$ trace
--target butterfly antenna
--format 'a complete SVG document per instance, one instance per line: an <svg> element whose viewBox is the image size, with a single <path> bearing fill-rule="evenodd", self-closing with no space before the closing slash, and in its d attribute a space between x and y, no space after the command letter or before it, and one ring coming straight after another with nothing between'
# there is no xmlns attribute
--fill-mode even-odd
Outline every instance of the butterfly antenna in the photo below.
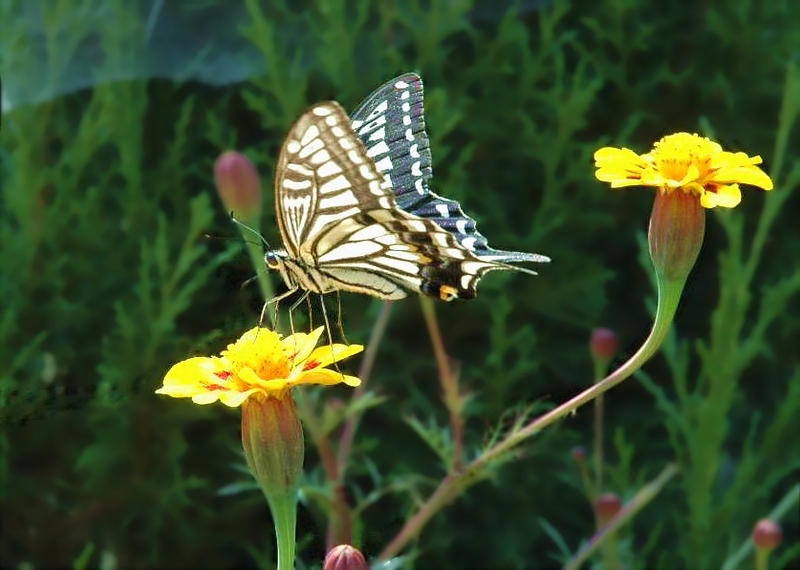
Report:
<svg viewBox="0 0 800 570"><path fill-rule="evenodd" d="M264 238L262 234L253 228L243 222L236 219L233 211L230 211L230 217L232 222L241 228L243 228L251 233L256 236L260 242L264 244L264 246L269 250L273 249L268 241Z"/></svg>

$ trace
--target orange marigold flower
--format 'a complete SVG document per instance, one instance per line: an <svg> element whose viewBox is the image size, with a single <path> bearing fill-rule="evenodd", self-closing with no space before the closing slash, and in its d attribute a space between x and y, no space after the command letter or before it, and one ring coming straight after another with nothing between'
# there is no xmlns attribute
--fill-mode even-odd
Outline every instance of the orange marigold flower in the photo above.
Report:
<svg viewBox="0 0 800 570"><path fill-rule="evenodd" d="M719 144L699 135L682 132L666 136L656 143L650 153L639 155L627 148L604 147L595 152L596 177L601 181L610 183L612 188L632 186L651 186L660 188L662 192L670 193L677 189L700 197L700 204L706 208L722 207L733 208L742 200L739 184L746 184L770 190L774 187L771 178L757 166L763 161L760 156L751 157L742 152L725 152Z"/></svg>
<svg viewBox="0 0 800 570"><path fill-rule="evenodd" d="M167 372L162 385L155 393L181 398L191 398L195 404L208 404L218 401L230 407L237 407L254 394L265 396L284 397L291 388L300 384L315 384L332 385L344 383L350 386L359 386L360 379L325 367L362 351L364 346L335 344L315 348L325 328L321 327L309 333L296 333L283 338L275 332L265 328L254 327L246 332L218 356L190 358L175 365Z"/></svg>

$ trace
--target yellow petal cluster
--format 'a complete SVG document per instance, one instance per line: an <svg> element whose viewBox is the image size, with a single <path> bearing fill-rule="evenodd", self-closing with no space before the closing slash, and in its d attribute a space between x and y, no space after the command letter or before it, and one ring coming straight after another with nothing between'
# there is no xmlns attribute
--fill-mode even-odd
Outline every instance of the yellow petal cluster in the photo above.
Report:
<svg viewBox="0 0 800 570"><path fill-rule="evenodd" d="M706 208L722 207L733 208L741 201L740 183L771 190L774 186L770 177L757 166L762 161L760 156L751 157L742 152L725 152L719 144L705 137L683 132L666 136L654 144L650 153L639 155L627 148L604 147L595 152L596 177L616 188L631 186L654 186L668 194L677 189L699 196L701 205Z"/></svg>
<svg viewBox="0 0 800 570"><path fill-rule="evenodd" d="M314 384L333 385L341 383L358 387L360 379L325 367L362 351L364 346L336 344L316 347L324 329L320 327L310 333L296 333L283 338L277 333L265 328L256 327L246 332L218 356L190 358L176 364L167 372L162 385L156 393L178 398L191 398L194 403L203 405L218 401L229 407L237 407L255 393L267 397L283 397L293 387L300 384Z"/></svg>

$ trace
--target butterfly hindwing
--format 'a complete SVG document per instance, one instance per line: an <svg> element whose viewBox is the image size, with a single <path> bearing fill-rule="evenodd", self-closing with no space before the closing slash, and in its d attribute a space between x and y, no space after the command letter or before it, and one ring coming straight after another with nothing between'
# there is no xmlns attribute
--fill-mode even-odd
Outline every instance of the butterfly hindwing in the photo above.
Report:
<svg viewBox="0 0 800 570"><path fill-rule="evenodd" d="M386 299L403 298L407 289L445 299L474 297L477 282L484 273L493 269L511 269L504 265L480 259L458 242L454 235L431 221L406 212L398 207L390 184L351 127L347 115L335 101L312 106L293 126L282 148L276 169L275 190L277 219L285 249L282 255L286 285L323 293L339 289L359 292Z"/></svg>
<svg viewBox="0 0 800 570"><path fill-rule="evenodd" d="M404 211L432 221L455 236L459 243L483 259L501 262L537 262L550 261L546 256L521 252L497 250L490 247L486 238L477 231L475 220L466 215L457 201L443 198L430 190L429 185L432 174L432 161L424 116L424 93L421 79L416 73L406 73L386 83L373 92L351 115L353 127L373 157L379 170L385 175L392 186L398 206Z"/></svg>

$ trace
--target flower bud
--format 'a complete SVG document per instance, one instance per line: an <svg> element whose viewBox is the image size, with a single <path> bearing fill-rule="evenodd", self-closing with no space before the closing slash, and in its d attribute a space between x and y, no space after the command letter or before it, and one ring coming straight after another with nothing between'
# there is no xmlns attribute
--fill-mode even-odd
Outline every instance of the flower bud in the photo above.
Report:
<svg viewBox="0 0 800 570"><path fill-rule="evenodd" d="M781 544L783 535L782 530L779 524L769 519L761 519L756 524L752 533L752 538L757 548L769 551L773 550Z"/></svg>
<svg viewBox="0 0 800 570"><path fill-rule="evenodd" d="M595 511L598 519L601 524L606 523L619 513L622 507L620 498L615 493L605 493L598 497L595 502Z"/></svg>
<svg viewBox="0 0 800 570"><path fill-rule="evenodd" d="M242 406L242 442L247 464L269 501L274 496L294 493L301 477L304 454L304 440L302 427L291 393L287 390L283 396L271 396L255 395L247 399Z"/></svg>
<svg viewBox="0 0 800 570"><path fill-rule="evenodd" d="M590 340L590 350L593 358L602 361L607 362L614 358L617 353L619 345L619 341L617 335L612 329L608 328L599 327L592 332Z"/></svg>
<svg viewBox="0 0 800 570"><path fill-rule="evenodd" d="M680 190L662 189L657 191L651 216L648 235L650 253L656 272L667 281L678 281L683 283L697 260L703 242L705 226L705 212L696 195Z"/></svg>
<svg viewBox="0 0 800 570"><path fill-rule="evenodd" d="M332 548L327 554L323 566L323 570L368 570L369 567L362 553L351 545L343 544Z"/></svg>
<svg viewBox="0 0 800 570"><path fill-rule="evenodd" d="M243 154L236 151L226 151L216 159L214 168L215 180L218 193L226 209L235 213L237 217L245 219L249 224L258 219L261 209L262 193L260 180L257 170L253 165Z"/></svg>

